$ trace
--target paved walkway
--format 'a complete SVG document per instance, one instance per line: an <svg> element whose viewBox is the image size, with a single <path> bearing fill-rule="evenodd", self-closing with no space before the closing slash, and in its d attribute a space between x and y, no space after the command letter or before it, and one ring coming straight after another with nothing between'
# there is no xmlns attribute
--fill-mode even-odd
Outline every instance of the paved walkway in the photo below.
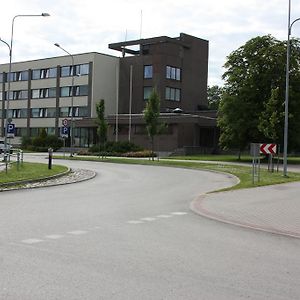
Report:
<svg viewBox="0 0 300 300"><path fill-rule="evenodd" d="M213 193L200 196L191 204L191 209L195 212L203 216L216 220L245 227L293 237L300 238L300 182L289 183L234 191Z"/></svg>

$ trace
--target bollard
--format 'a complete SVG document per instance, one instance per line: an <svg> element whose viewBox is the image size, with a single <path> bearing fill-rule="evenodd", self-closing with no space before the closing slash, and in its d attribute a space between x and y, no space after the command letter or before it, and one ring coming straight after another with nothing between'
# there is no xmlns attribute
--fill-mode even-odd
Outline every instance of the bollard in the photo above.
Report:
<svg viewBox="0 0 300 300"><path fill-rule="evenodd" d="M48 169L51 169L52 167L52 162L53 150L54 149L50 148L48 150L49 157L48 162Z"/></svg>
<svg viewBox="0 0 300 300"><path fill-rule="evenodd" d="M17 170L19 170L20 162L20 152L18 152L17 155Z"/></svg>

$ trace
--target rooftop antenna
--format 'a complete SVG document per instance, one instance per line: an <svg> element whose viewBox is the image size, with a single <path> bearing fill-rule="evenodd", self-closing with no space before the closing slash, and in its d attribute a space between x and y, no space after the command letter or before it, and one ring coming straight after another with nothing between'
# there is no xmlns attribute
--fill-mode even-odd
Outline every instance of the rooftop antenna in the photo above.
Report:
<svg viewBox="0 0 300 300"><path fill-rule="evenodd" d="M141 9L140 20L140 40L142 37L142 28L143 16L143 12Z"/></svg>
<svg viewBox="0 0 300 300"><path fill-rule="evenodd" d="M123 47L122 50L122 57L125 57L126 52L125 51L125 47ZM127 40L127 30L126 28L125 35L125 43Z"/></svg>

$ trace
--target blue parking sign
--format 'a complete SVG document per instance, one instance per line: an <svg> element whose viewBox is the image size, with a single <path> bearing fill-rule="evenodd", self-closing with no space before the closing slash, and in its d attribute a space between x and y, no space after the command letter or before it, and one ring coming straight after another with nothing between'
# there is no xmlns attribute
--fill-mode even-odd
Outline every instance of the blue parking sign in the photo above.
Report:
<svg viewBox="0 0 300 300"><path fill-rule="evenodd" d="M68 138L69 134L69 127L61 127L61 137L66 138Z"/></svg>
<svg viewBox="0 0 300 300"><path fill-rule="evenodd" d="M7 137L10 138L14 138L15 134L15 124L11 123L7 124Z"/></svg>

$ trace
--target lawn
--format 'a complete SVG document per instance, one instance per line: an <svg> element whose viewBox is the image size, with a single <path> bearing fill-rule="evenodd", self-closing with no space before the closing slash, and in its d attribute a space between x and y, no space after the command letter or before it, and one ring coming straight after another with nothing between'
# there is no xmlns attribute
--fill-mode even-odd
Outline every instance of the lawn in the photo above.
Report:
<svg viewBox="0 0 300 300"><path fill-rule="evenodd" d="M4 170L0 172L0 184L5 184L5 183L21 181L26 180L36 180L43 179L48 177L66 172L68 169L67 167L59 165L52 165L52 169L49 170L47 164L37 163L33 163L23 162L20 166L18 171L16 164L12 164L7 173Z"/></svg>

